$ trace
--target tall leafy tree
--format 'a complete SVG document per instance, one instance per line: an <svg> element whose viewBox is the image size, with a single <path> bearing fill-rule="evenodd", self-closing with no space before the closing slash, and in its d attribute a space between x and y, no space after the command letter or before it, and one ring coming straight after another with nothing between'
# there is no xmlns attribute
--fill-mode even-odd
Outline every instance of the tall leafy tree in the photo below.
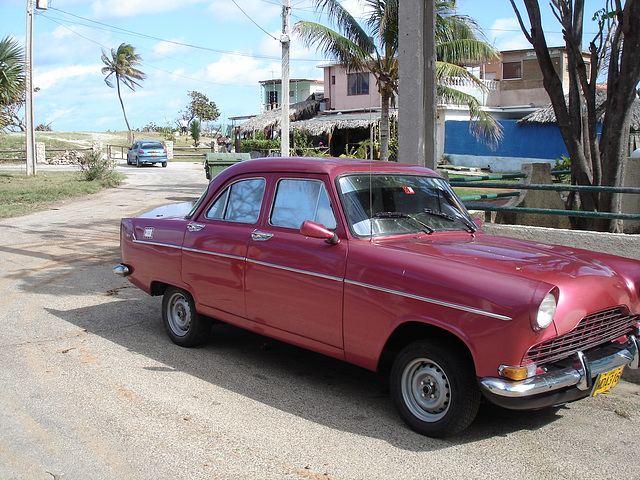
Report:
<svg viewBox="0 0 640 480"><path fill-rule="evenodd" d="M191 99L190 103L187 106L184 115L189 124L196 118L200 120L202 123L216 120L220 115L220 113L215 102L209 100L207 96L197 91L189 91L188 94Z"/></svg>
<svg viewBox="0 0 640 480"><path fill-rule="evenodd" d="M562 81L552 62L543 28L538 0L523 0L528 18L528 29L515 2L510 0L524 34L534 48L543 76L544 87L551 100L559 128L571 159L572 183L587 186L593 185L616 186L620 185L628 151L628 141L633 104L636 98L640 72L640 0L605 0L603 9L595 13L594 18L599 24L598 32L589 43L588 52L583 50L583 38L584 0L551 0L550 5L555 17L561 24L568 56L569 92L563 92ZM620 194L581 192L580 199L582 208L591 211L615 212L620 210ZM599 230L619 230L620 222L607 220L574 222L578 228L595 228ZM606 99L603 105L597 103L597 82L601 68L607 69ZM601 119L602 129L599 142L596 126ZM585 62L585 54L590 63Z"/></svg>
<svg viewBox="0 0 640 480"><path fill-rule="evenodd" d="M302 21L295 24L294 30L308 47L314 46L328 56L340 62L350 71L368 71L374 76L381 97L380 156L381 160L388 160L389 124L389 107L398 87L398 0L362 0L367 16L362 26L337 0L314 0L319 12L326 13L330 22L336 25L337 31L316 22ZM489 60L497 57L497 52L482 40L480 27L468 17L456 15L456 0L438 0L436 6L438 16L436 34L438 95L447 101L468 105L477 135L484 135L492 144L502 136L500 126L492 117L482 110L477 99L457 89L447 80L453 77L460 77L484 88L483 83L464 67L472 62Z"/></svg>
<svg viewBox="0 0 640 480"><path fill-rule="evenodd" d="M14 123L16 107L22 105L24 96L25 84L25 58L23 50L16 41L9 37L5 37L0 42L0 130Z"/></svg>
<svg viewBox="0 0 640 480"><path fill-rule="evenodd" d="M109 87L114 88L113 78L115 78L115 85L121 105L128 131L129 141L132 141L131 129L126 114L124 104L122 98L120 84L123 84L134 92L136 86L141 86L139 82L146 78L146 74L135 67L140 65L141 56L135 53L135 47L129 44L122 43L116 50L111 49L110 55L103 50L101 58L105 66L101 70L105 76L105 82Z"/></svg>

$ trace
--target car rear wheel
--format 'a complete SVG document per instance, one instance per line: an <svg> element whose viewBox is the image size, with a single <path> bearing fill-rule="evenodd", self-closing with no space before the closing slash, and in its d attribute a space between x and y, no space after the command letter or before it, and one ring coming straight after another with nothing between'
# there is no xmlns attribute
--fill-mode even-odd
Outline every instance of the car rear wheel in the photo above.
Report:
<svg viewBox="0 0 640 480"><path fill-rule="evenodd" d="M136 157L136 167L139 168L143 165L142 164L137 156Z"/></svg>
<svg viewBox="0 0 640 480"><path fill-rule="evenodd" d="M162 167L165 168L167 167L167 162L162 162Z"/></svg>
<svg viewBox="0 0 640 480"><path fill-rule="evenodd" d="M175 287L168 287L163 295L162 310L162 318L164 327L169 337L175 344L186 347L196 346L204 341L211 328L211 320L207 317L201 315L196 312L194 300L188 292L182 289Z"/></svg>
<svg viewBox="0 0 640 480"><path fill-rule="evenodd" d="M420 341L408 345L397 357L393 365L391 375L391 394L399 414L408 426L417 432L432 437L442 437L456 434L468 427L476 416L480 401L480 395L471 362L460 350L441 342L429 341Z"/></svg>

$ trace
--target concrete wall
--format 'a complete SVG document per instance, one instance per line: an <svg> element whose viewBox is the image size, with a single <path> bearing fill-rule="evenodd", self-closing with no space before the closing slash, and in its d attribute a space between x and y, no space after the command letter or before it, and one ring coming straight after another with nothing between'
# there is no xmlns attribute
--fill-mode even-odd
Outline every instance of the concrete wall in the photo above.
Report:
<svg viewBox="0 0 640 480"><path fill-rule="evenodd" d="M579 231L527 226L492 224L488 223L483 225L482 230L489 234L496 235L545 243L561 245L595 251L640 260L640 237L633 235Z"/></svg>
<svg viewBox="0 0 640 480"><path fill-rule="evenodd" d="M502 159L502 163L508 159L515 168L511 168L507 171L519 171L518 157L529 163L533 158L537 161L547 161L554 165L556 159L568 154L567 150L559 130L556 124L544 125L539 124L518 126L516 120L499 120L503 130L504 138L496 148L492 149L477 139L469 130L469 121L453 120L446 120L445 125L445 144L444 153L449 156L452 163L458 159L465 161L470 161L469 156L480 157L483 167L490 163L494 171L504 171L493 164L494 159Z"/></svg>
<svg viewBox="0 0 640 480"><path fill-rule="evenodd" d="M623 186L628 187L640 187L640 157L632 157L628 158L623 181ZM623 194L621 208L622 212L640 214L640 194ZM625 233L640 234L640 221L625 220L623 224Z"/></svg>

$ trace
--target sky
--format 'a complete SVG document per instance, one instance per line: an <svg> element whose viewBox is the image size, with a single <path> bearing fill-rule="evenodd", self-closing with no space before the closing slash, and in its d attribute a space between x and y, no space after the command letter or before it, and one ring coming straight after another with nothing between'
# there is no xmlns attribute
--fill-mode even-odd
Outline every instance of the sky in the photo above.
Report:
<svg viewBox="0 0 640 480"><path fill-rule="evenodd" d="M189 103L188 91L199 91L216 103L221 115L217 123L230 124L229 117L260 113L261 93L259 81L281 78L281 64L282 0L48 0L48 10L35 10L33 43L34 87L40 88L34 95L34 123L49 125L55 131L87 131L98 132L127 130L116 90L105 85L100 56L124 42L133 45L142 59L140 68L148 76L135 91L124 88L121 92L131 128L140 129L148 125L174 126ZM459 12L475 19L484 31L488 42L500 50L530 48L521 32L509 0L457 0ZM27 0L0 0L0 39L10 35L24 47L26 35ZM322 69L317 67L326 60L321 53L304 48L299 39L292 36L290 78L322 79ZM302 19L329 23L315 12L312 0L291 0L291 26ZM545 1L541 1L548 44L555 47L563 44L560 28ZM589 23L592 13L604 5L604 0L586 0L585 33L595 33L595 27ZM358 0L345 0L343 4L357 19L363 14ZM522 0L518 4L525 16Z"/></svg>

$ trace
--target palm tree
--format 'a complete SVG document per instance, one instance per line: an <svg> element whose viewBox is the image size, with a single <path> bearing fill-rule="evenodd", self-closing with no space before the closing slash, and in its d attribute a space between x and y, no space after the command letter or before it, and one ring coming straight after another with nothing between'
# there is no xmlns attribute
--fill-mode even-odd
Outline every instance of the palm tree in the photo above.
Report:
<svg viewBox="0 0 640 480"><path fill-rule="evenodd" d="M128 132L129 142L132 142L131 133L131 129L126 114L124 105L121 94L120 85L121 82L133 91L135 91L135 87L141 85L136 81L141 81L146 78L146 74L136 68L140 64L141 56L135 53L135 47L129 44L122 43L116 50L112 49L110 57L103 49L102 54L102 60L105 65L101 70L104 75L106 75L105 82L109 87L114 88L112 77L115 77L115 85L121 105Z"/></svg>
<svg viewBox="0 0 640 480"><path fill-rule="evenodd" d="M25 88L25 74L24 53L17 42L7 36L0 41L0 129L4 128L11 122L11 116L8 107L20 101L23 96Z"/></svg>
<svg viewBox="0 0 640 480"><path fill-rule="evenodd" d="M466 105L469 110L471 119L471 127L476 137L491 146L495 146L502 138L502 129L499 123L488 113L482 110L480 102L473 96L459 90L453 86L452 80L458 79L475 86L482 90L486 90L485 84L472 73L464 67L498 58L498 52L483 40L484 36L480 27L473 19L467 16L457 14L456 0L436 0L436 27L435 38L437 63L436 61L437 94L443 103Z"/></svg>
<svg viewBox="0 0 640 480"><path fill-rule="evenodd" d="M314 46L328 56L337 60L351 71L369 71L376 80L381 98L380 147L380 160L388 160L389 126L389 107L393 94L397 92L398 76L397 52L398 48L398 0L363 0L369 7L370 15L367 21L368 31L336 0L314 0L317 9L328 14L328 19L336 24L341 33L315 22L301 21L295 24L294 31L300 36L307 47Z"/></svg>
<svg viewBox="0 0 640 480"><path fill-rule="evenodd" d="M368 14L365 28L336 0L314 0L317 9L322 13L327 13L330 22L336 24L339 32L315 22L302 21L295 24L294 31L300 36L307 47L314 46L328 56L335 59L352 71L368 71L375 77L381 98L380 145L380 160L388 160L389 125L389 105L398 87L398 0L362 0ZM453 77L460 77L480 87L485 88L481 81L463 66L470 63L497 58L497 51L481 40L481 29L471 18L456 14L455 0L438 0L436 4L437 17L436 38L438 96L447 101L464 104L469 108L476 136L483 136L491 143L495 143L501 136L501 127L490 115L481 110L477 99L454 88L445 81Z"/></svg>

